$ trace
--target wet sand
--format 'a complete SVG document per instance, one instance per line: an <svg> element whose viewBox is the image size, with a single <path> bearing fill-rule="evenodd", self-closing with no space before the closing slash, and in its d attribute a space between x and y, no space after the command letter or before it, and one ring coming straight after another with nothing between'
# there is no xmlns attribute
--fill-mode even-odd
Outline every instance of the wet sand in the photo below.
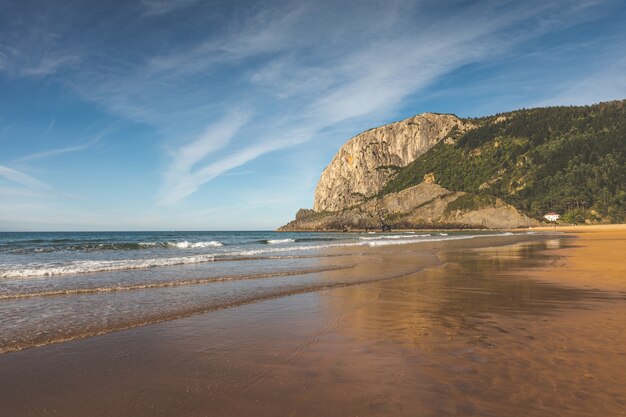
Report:
<svg viewBox="0 0 626 417"><path fill-rule="evenodd" d="M0 355L0 416L17 416L473 416L626 416L626 262L622 258L626 243L626 229L613 229L552 236L521 243L511 239L508 246L497 246L495 241L440 243L427 252L415 245L381 249L369 254L372 275L411 271L411 265L428 261L430 268L410 272L404 277L288 296L100 336ZM364 261L362 254L345 262Z"/></svg>

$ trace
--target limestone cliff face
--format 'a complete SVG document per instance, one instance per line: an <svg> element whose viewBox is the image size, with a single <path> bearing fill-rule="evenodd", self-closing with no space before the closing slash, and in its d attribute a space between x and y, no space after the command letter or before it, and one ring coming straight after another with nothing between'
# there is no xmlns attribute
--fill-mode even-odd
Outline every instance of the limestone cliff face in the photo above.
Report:
<svg viewBox="0 0 626 417"><path fill-rule="evenodd" d="M376 194L395 173L397 169L406 165L428 150L445 137L455 128L463 131L472 127L455 116L425 113L405 120L366 131L354 137L343 145L336 156L323 172L315 192L314 211L339 211L362 203L364 199Z"/></svg>
<svg viewBox="0 0 626 417"><path fill-rule="evenodd" d="M296 214L296 219L279 229L283 231L312 230L316 231L413 229L428 228L510 228L537 225L536 221L527 217L500 199L447 190L436 183L437 179L432 173L425 175L422 183L395 193L378 196L379 192L400 167L404 167L429 150L441 140L452 140L454 130L462 132L475 128L472 124L461 120L455 116L426 113L411 118L367 131L356 136L347 142L324 171L316 189L313 210L302 209Z"/></svg>

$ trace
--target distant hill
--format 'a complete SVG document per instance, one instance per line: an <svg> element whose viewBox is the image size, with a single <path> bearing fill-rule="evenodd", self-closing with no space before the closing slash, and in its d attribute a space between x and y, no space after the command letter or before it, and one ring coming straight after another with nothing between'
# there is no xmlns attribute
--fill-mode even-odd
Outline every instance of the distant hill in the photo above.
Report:
<svg viewBox="0 0 626 417"><path fill-rule="evenodd" d="M323 173L316 188L314 210L301 210L295 220L280 230L334 230L441 227L446 228L502 228L534 225L549 211L560 213L564 222L626 222L626 100L586 106L526 109L475 119L427 113L361 133L344 144Z"/></svg>
<svg viewBox="0 0 626 417"><path fill-rule="evenodd" d="M527 109L476 119L463 119L467 123L475 124L475 128L463 132L456 130L450 133L447 139L440 142L399 171L381 190L381 195L397 192L422 182L425 176L432 176L437 184L449 190L498 197L529 216L539 219L549 210L561 213L565 222L593 221L622 222L626 220L626 100L579 107L556 107Z"/></svg>

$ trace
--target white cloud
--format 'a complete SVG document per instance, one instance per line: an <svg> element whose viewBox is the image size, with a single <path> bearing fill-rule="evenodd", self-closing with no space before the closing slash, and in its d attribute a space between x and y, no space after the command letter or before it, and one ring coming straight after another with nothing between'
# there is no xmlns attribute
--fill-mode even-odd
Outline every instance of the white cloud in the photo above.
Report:
<svg viewBox="0 0 626 417"><path fill-rule="evenodd" d="M6 37L0 45L0 72L22 77L46 77L77 66L81 59L77 52L68 50L68 48L58 45L58 35L50 32L44 27L37 26L24 33L11 32L10 37L3 33Z"/></svg>
<svg viewBox="0 0 626 417"><path fill-rule="evenodd" d="M222 174L271 152L311 140L321 132L359 119L363 128L371 127L372 118L379 120L395 117L397 110L405 100L444 75L464 65L498 55L529 39L589 19L590 7L585 1L535 2L531 5L514 2L482 2L460 7L455 13L432 11L428 4L408 1L384 2L361 2L344 8L325 2L294 5L271 4L243 10L206 39L126 64L112 72L106 66L93 68L77 79L77 88L84 96L129 119L154 126L166 140L194 135L206 121L237 107L251 108L255 119L234 115L208 127L196 139L172 152L159 195L160 203L175 203L194 193L204 184ZM153 7L158 8L162 1L153 1Z"/></svg>
<svg viewBox="0 0 626 417"><path fill-rule="evenodd" d="M162 77L170 79L200 72L212 70L215 66L227 63L237 62L253 56L283 51L297 44L307 43L309 41L298 36L292 36L301 18L306 14L308 8L304 2L295 6L290 6L273 10L261 9L255 14L250 15L242 10L242 22L234 28L229 28L220 36L201 41L197 45L181 50L177 49L149 59L145 73L153 76L157 74Z"/></svg>
<svg viewBox="0 0 626 417"><path fill-rule="evenodd" d="M35 62L24 66L19 71L20 75L26 76L41 77L53 74L68 66L74 65L79 61L79 57L74 55L57 55L46 53Z"/></svg>
<svg viewBox="0 0 626 417"><path fill-rule="evenodd" d="M193 141L172 152L172 160L164 175L164 182L161 192L160 201L165 204L175 202L193 193L204 183L212 178L206 171L206 167L194 170L194 166L206 158L211 154L227 146L235 134L250 119L246 113L236 112L207 127L201 135Z"/></svg>
<svg viewBox="0 0 626 417"><path fill-rule="evenodd" d="M1 50L0 52L0 71L3 71L9 64L9 60L5 53L4 54Z"/></svg>
<svg viewBox="0 0 626 417"><path fill-rule="evenodd" d="M2 165L0 165L0 176L10 181L27 187L32 189L39 190L52 190L52 187L26 174L21 172Z"/></svg>
<svg viewBox="0 0 626 417"><path fill-rule="evenodd" d="M14 162L23 162L32 160L41 159L47 158L64 154L82 151L91 147L95 144L101 139L100 134L93 139L86 143L79 145L48 150L31 154L19 158Z"/></svg>
<svg viewBox="0 0 626 417"><path fill-rule="evenodd" d="M56 123L56 119L53 118L48 125L47 130L46 128L45 134L51 133L50 132L53 128Z"/></svg>
<svg viewBox="0 0 626 417"><path fill-rule="evenodd" d="M198 1L196 0L141 0L141 5L143 6L145 15L149 16L165 14L176 10L188 7L192 5Z"/></svg>
<svg viewBox="0 0 626 417"><path fill-rule="evenodd" d="M209 2L193 0L141 0L99 10L79 5L68 9L47 5L35 9L15 6L0 19L0 76L32 78L19 81L37 88L55 80L61 99L69 87L108 113L101 118L112 116L134 122L116 150L142 159L142 189L147 194L158 190L157 201L170 207L150 208L137 197L135 202L106 199L110 207L87 207L89 200L102 202L103 198L67 201L69 196L56 193L46 184L26 174L20 165L0 166L0 196L17 203L0 208L4 224L20 219L41 225L52 222L61 227L69 216L77 226L150 227L178 224L187 228L217 224L202 213L188 217L198 207L174 205L200 190L207 192L204 208L237 228L245 214L266 206L286 206L310 199L311 191L327 156L353 133L415 113L406 103L427 101L416 97L447 74L471 63L490 70L518 55L543 54L551 45L579 48L581 39L561 40L561 36L538 38L610 14L612 8L624 7L616 0L554 0L455 2L428 0L378 0L297 2L281 0L238 2ZM553 103L584 103L626 95L622 60L609 65L599 62L597 72L574 82L563 77L560 95L551 99ZM35 152L12 162L34 161L84 150L92 145L65 140L56 148ZM241 178L225 197L213 195L208 181L252 168L256 177ZM492 93L480 92L487 100L503 96L510 70L481 77ZM161 179L152 183L155 169L148 158L146 132L165 153ZM1 120L0 141L11 147L8 133L14 120ZM453 78L444 83L451 101L462 95ZM112 192L116 175L102 180L102 191ZM268 219L283 210L290 215L292 208L279 207L258 217ZM598 48L620 48L599 42L593 32L584 44L597 42ZM280 152L308 141L317 143ZM528 75L528 86L542 86ZM63 117L63 109L52 109L57 117ZM476 89L477 84L469 78L465 84ZM31 206L16 204L32 198ZM131 203L144 206L130 212ZM86 207L67 211L72 204ZM541 75L542 67L528 73ZM507 105L516 106L514 98Z"/></svg>

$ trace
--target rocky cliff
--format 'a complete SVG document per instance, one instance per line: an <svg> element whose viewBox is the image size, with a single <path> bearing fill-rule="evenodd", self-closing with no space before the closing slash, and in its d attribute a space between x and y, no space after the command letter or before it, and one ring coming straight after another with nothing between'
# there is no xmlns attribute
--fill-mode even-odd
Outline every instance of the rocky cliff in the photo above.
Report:
<svg viewBox="0 0 626 417"><path fill-rule="evenodd" d="M556 211L566 223L626 222L626 99L585 106L563 106L519 110L471 119L460 119L453 115L423 114L395 123L369 130L354 137L343 146L323 173L315 191L314 210L301 211L294 222L284 226L282 230L341 230L353 228L408 227L471 227L502 228L532 225L547 212Z"/></svg>
<svg viewBox="0 0 626 417"><path fill-rule="evenodd" d="M332 161L323 172L315 192L314 211L339 211L359 204L374 195L402 168L427 151L453 131L466 131L472 126L453 115L444 115L425 113L405 120L369 130L354 137L344 144Z"/></svg>
<svg viewBox="0 0 626 417"><path fill-rule="evenodd" d="M425 113L405 120L369 130L354 137L344 144L332 161L323 172L316 188L313 210L302 209L297 214L295 220L278 229L284 231L307 230L360 230L416 228L511 228L538 225L536 221L519 212L500 198L444 188L439 180L446 180L433 170L425 173L410 186L397 188L396 192L389 192L388 187L408 168L414 169L417 162L445 168L449 161L444 158L433 162L427 158L437 147L455 147L459 137L470 134L479 127L474 121L460 119L456 116Z"/></svg>

